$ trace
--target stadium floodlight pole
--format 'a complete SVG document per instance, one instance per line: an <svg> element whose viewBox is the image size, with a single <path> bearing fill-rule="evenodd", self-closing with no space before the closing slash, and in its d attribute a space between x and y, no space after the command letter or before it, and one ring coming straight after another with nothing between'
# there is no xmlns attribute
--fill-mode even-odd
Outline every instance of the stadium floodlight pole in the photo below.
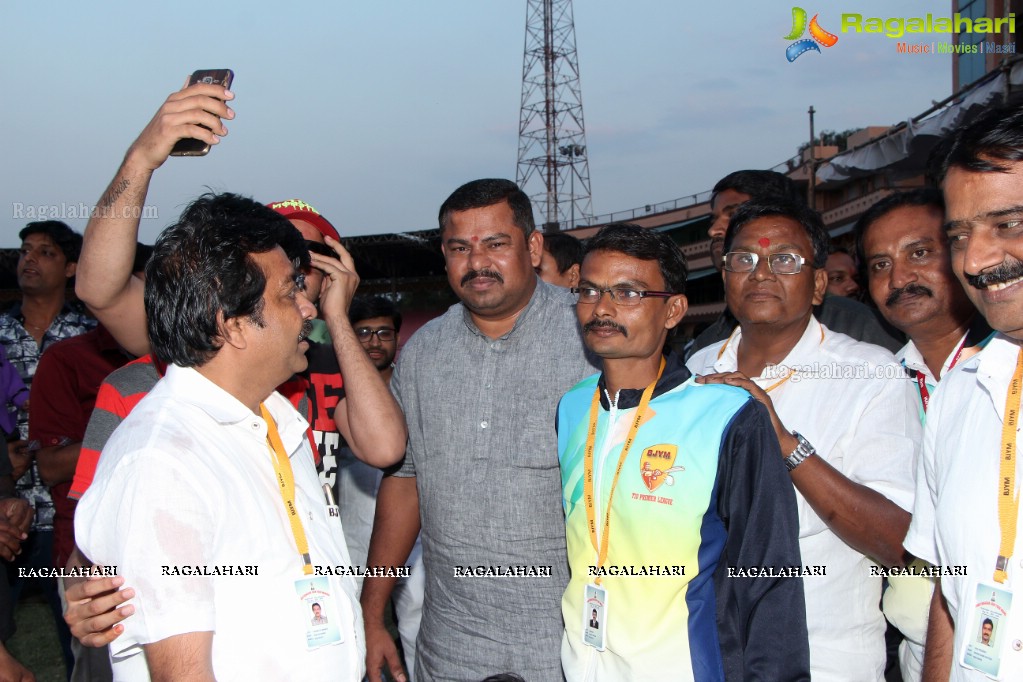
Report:
<svg viewBox="0 0 1023 682"><path fill-rule="evenodd" d="M527 0L527 11L519 131L519 143L516 179L521 188L530 196L539 215L543 216L543 231L557 231L564 225L574 225L576 214L588 221L592 216L592 204L578 62L571 0Z"/></svg>

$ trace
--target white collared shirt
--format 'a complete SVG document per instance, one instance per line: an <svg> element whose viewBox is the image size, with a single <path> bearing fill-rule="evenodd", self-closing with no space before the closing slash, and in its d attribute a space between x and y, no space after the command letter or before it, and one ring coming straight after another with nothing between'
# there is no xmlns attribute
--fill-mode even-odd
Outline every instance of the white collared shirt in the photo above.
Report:
<svg viewBox="0 0 1023 682"><path fill-rule="evenodd" d="M908 575L889 576L883 600L883 611L889 622L901 631L905 639L899 650L900 665L904 681L911 682L921 679L929 609L935 579L929 577ZM896 359L907 369L923 378L929 395L933 394L940 381L953 366L963 351L963 345L969 335L969 329L959 340L942 365L939 377L935 378L915 343L911 340L896 353ZM924 396L920 389L918 379L912 376L916 390L921 423L925 423Z"/></svg>
<svg viewBox="0 0 1023 682"><path fill-rule="evenodd" d="M928 389L932 392L942 379L953 367L954 362L960 362L973 355L967 352L966 357L961 357L964 350L963 346L970 333L969 329L959 340L943 363L939 377L935 377L926 363L921 353L912 340L911 340L896 353L896 359L909 370L915 371L923 376Z"/></svg>
<svg viewBox="0 0 1023 682"><path fill-rule="evenodd" d="M104 448L94 481L75 511L78 544L93 561L114 567L136 591L135 613L124 622L125 631L111 646L115 680L149 680L141 645L188 632L213 631L213 671L218 680L312 680L319 679L360 680L364 673L364 630L353 577L330 578L334 598L323 612L340 624L344 642L307 652L305 628L311 617L295 591L295 579L303 578L302 563L277 485L264 420L195 370L170 365L166 375L121 424ZM315 470L304 419L276 392L265 400L292 463L296 490L295 503L305 531L313 565L336 567L351 565L339 520L328 520L326 502ZM239 567L244 574L213 577L174 575L168 572L228 566Z"/></svg>
<svg viewBox="0 0 1023 682"><path fill-rule="evenodd" d="M777 414L786 428L800 432L815 448L818 455L850 480L870 488L908 511L913 501L913 477L921 428L911 381L890 352L827 329L812 316L802 337L779 365L768 369L753 381L769 391ZM826 575L804 577L812 673L813 680L882 680L885 660L884 619L879 608L882 578L870 575L874 561L842 542L796 490L800 527L800 547L804 565L826 567ZM697 375L738 370L737 350L743 336L739 327L730 339L698 351L686 364Z"/></svg>
<svg viewBox="0 0 1023 682"><path fill-rule="evenodd" d="M1001 439L1006 397L1020 348L1019 342L998 333L979 354L961 363L940 384L931 401L926 426L912 522L905 543L907 551L942 567L965 567L966 575L942 576L941 587L955 625L954 657L950 679L954 681L987 680L987 675L959 666L960 653L971 633L965 631L973 609L976 581L991 583L1000 544L998 496ZM1001 678L1007 680L1023 679L1023 613L1015 609L998 641L1003 643ZM1008 568L1007 588L1016 590L1017 598L1023 588L1023 533L1018 533ZM1017 486L1023 474L1017 459Z"/></svg>

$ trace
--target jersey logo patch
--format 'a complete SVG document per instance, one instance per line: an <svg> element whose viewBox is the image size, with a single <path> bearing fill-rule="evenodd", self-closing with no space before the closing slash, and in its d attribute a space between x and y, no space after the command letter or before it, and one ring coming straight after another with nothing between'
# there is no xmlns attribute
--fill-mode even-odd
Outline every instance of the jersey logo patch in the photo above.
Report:
<svg viewBox="0 0 1023 682"><path fill-rule="evenodd" d="M652 492L666 482L671 486L674 481L670 474L686 470L681 466L673 466L678 452L678 446L670 444L659 444L644 448L643 452L640 458L640 472L644 485Z"/></svg>

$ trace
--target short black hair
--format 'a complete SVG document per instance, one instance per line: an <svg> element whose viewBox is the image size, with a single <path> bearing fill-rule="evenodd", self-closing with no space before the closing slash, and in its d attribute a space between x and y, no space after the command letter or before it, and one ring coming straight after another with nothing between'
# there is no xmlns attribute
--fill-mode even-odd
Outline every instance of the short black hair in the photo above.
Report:
<svg viewBox="0 0 1023 682"><path fill-rule="evenodd" d="M556 263L560 274L567 272L572 266L581 264L583 257L583 243L579 239L563 233L549 233L544 235L544 249L550 252Z"/></svg>
<svg viewBox="0 0 1023 682"><path fill-rule="evenodd" d="M55 220L29 222L19 233L19 240L24 241L28 235L39 234L48 236L60 249L68 263L77 263L81 253L83 237L64 222Z"/></svg>
<svg viewBox="0 0 1023 682"><path fill-rule="evenodd" d="M528 196L514 182L504 179L480 179L466 183L454 191L443 203L438 214L440 232L444 231L449 213L492 206L507 201L513 213L513 223L523 231L525 236L529 237L535 229L535 225L531 203Z"/></svg>
<svg viewBox="0 0 1023 682"><path fill-rule="evenodd" d="M720 193L727 190L733 190L750 196L751 199L758 199L767 196L780 196L805 203L805 198L791 179L783 174L775 171L750 169L732 172L717 182L712 190L711 202Z"/></svg>
<svg viewBox="0 0 1023 682"><path fill-rule="evenodd" d="M288 220L259 202L234 194L203 194L189 205L176 223L168 227L157 239L152 257L146 267L145 303L150 341L155 356L162 362L187 367L202 366L214 356L223 344L216 314L222 313L224 321L239 317L247 317L262 325L263 294L267 280L262 268L251 258L251 254L266 253L279 246L298 269L308 267L309 257L302 235Z"/></svg>
<svg viewBox="0 0 1023 682"><path fill-rule="evenodd" d="M400 332L402 321L402 316L394 302L383 296L357 296L352 301L349 307L348 315L350 323L354 325L358 322L363 320L380 317L387 317L391 318L396 332Z"/></svg>
<svg viewBox="0 0 1023 682"><path fill-rule="evenodd" d="M945 206L943 196L940 190L930 187L920 188L891 194L871 206L857 221L854 228L856 250L861 262L866 262L863 244L866 232L872 224L894 210L908 206L927 206L935 208L944 215Z"/></svg>
<svg viewBox="0 0 1023 682"><path fill-rule="evenodd" d="M929 162L929 174L940 184L952 167L959 167L972 172L1008 172L1010 163L1023 161L1023 106L1017 105L990 110L956 128L938 144L932 152Z"/></svg>
<svg viewBox="0 0 1023 682"><path fill-rule="evenodd" d="M640 260L656 261L665 284L666 290L674 294L684 294L688 272L687 260L679 247L666 233L629 223L614 223L605 226L594 236L587 241L584 251L584 256L597 251L605 251L618 252Z"/></svg>
<svg viewBox="0 0 1023 682"><path fill-rule="evenodd" d="M811 242L813 250L813 267L818 269L825 266L829 254L830 238L818 212L808 207L802 202L785 197L778 196L750 200L744 203L732 214L724 239L724 253L729 252L736 236L746 225L756 219L775 216L785 217L796 221L805 231Z"/></svg>

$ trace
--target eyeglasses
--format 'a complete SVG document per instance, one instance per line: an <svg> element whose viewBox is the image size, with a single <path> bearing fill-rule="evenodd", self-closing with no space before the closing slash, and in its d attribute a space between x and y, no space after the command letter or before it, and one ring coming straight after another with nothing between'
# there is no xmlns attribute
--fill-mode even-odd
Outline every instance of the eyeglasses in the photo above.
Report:
<svg viewBox="0 0 1023 682"><path fill-rule="evenodd" d="M574 287L569 290L577 296L578 302L584 304L594 304L598 302L604 293L608 293L612 301L621 306L634 306L639 305L643 298L649 297L666 298L676 295L670 292L642 290L637 290L626 287L615 287L604 289L592 287Z"/></svg>
<svg viewBox="0 0 1023 682"><path fill-rule="evenodd" d="M381 328L376 330L366 327L355 329L356 336L360 342L368 342L374 334L380 342L388 342L393 341L396 337L396 331L392 328Z"/></svg>
<svg viewBox="0 0 1023 682"><path fill-rule="evenodd" d="M800 255L792 253L773 253L767 256L768 267L771 273L788 275L799 273L806 262L805 258ZM760 260L760 255L750 252L730 252L723 255L723 266L726 271L738 273L747 273L755 271Z"/></svg>

